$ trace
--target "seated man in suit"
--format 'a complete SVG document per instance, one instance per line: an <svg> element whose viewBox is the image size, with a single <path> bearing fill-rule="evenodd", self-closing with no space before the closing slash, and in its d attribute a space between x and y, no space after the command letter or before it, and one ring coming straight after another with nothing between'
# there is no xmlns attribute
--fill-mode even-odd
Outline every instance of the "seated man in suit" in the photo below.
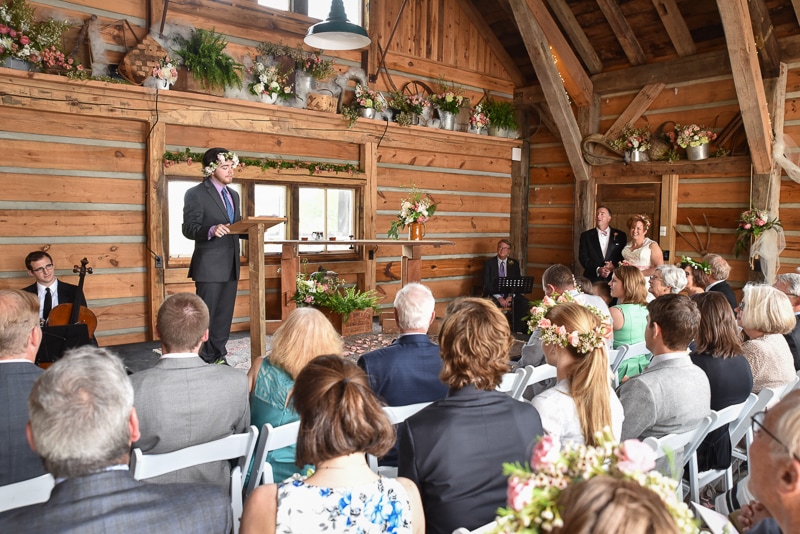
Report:
<svg viewBox="0 0 800 534"><path fill-rule="evenodd" d="M726 281L731 272L731 268L727 261L722 257L716 254L708 254L703 257L703 261L709 266L710 272L708 276L709 282L704 291L717 291L723 293L735 312L737 308L737 301L732 289Z"/></svg>
<svg viewBox="0 0 800 534"><path fill-rule="evenodd" d="M442 365L438 345L434 344L427 335L428 328L435 318L435 300L429 288L417 283L410 283L403 287L396 295L394 302L394 314L400 333L392 345L363 354L358 361L358 365L367 373L372 390L389 406L400 406L443 399L447 393L447 387L439 378ZM381 459L381 465L397 466L397 445ZM398 441L401 427L398 428Z"/></svg>
<svg viewBox="0 0 800 534"><path fill-rule="evenodd" d="M793 330L784 336L793 354L795 369L800 371L800 274L793 273L778 274L774 287L788 296L793 308L797 322Z"/></svg>
<svg viewBox="0 0 800 534"><path fill-rule="evenodd" d="M0 412L0 461L0 486L42 476L45 472L40 459L28 446L25 435L25 427L28 420L28 411L27 400L34 382L43 371L33 363L42 338L42 333L39 324L39 306L34 295L20 290L0 290L0 391L3 391L3 408Z"/></svg>
<svg viewBox="0 0 800 534"><path fill-rule="evenodd" d="M498 279L503 277L512 278L519 278L521 274L519 260L508 257L512 248L509 239L501 239L498 243L496 256L485 261L483 271L483 297L492 297L492 301L499 307L513 310L513 317L512 332L526 333L527 328L522 318L528 314L528 299L523 295L499 294L496 290ZM511 313L508 318L511 323Z"/></svg>
<svg viewBox="0 0 800 534"><path fill-rule="evenodd" d="M200 297L191 293L178 293L167 298L159 309L156 326L162 345L162 357L153 368L133 374L131 378L135 393L135 405L140 421L141 435L134 445L145 454L165 453L212 441L245 431L250 423L250 413L247 374L225 365L207 365L198 354L202 343L207 340L209 320L208 309ZM227 460L188 468L149 479L153 482L200 482L217 484L227 489L230 487L230 465Z"/></svg>
<svg viewBox="0 0 800 534"><path fill-rule="evenodd" d="M710 386L707 376L701 368L694 365L689 357L688 345L695 338L701 314L694 302L684 295L670 294L656 298L647 305L649 316L645 334L646 347L654 355L650 364L642 373L629 379L620 386L618 391L625 415L621 439L644 439L651 436L660 437L672 433L684 432L696 427L702 419L710 413ZM681 466L681 455L676 454L675 465Z"/></svg>
<svg viewBox="0 0 800 534"><path fill-rule="evenodd" d="M625 232L609 226L612 218L611 210L603 205L596 209L596 227L586 231L580 235L579 248L579 260L584 269L584 276L593 282L601 281L608 282L614 269L622 260L622 250L626 246L627 236Z"/></svg>
<svg viewBox="0 0 800 534"><path fill-rule="evenodd" d="M183 484L159 485L134 480L128 469L130 445L139 437L139 423L133 404L133 389L120 359L107 350L89 346L72 350L36 379L29 398L30 420L27 427L28 440L57 482L47 502L8 511L0 515L0 532L58 533L112 532L116 534L151 532L194 534L200 532L228 533L232 527L231 499L221 488L211 485Z"/></svg>
<svg viewBox="0 0 800 534"><path fill-rule="evenodd" d="M51 256L47 252L41 251L35 251L28 254L25 259L25 264L30 276L34 277L37 282L23 289L38 296L39 306L39 315L42 323L46 321L51 310L60 304L77 303L82 306L87 306L83 295L77 296L78 286L60 281L56 278L54 263Z"/></svg>

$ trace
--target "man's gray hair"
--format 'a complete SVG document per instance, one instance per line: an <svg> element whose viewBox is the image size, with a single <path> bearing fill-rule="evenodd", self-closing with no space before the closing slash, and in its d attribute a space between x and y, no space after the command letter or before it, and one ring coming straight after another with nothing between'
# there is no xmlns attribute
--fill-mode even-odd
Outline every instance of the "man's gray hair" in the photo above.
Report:
<svg viewBox="0 0 800 534"><path fill-rule="evenodd" d="M655 269L661 272L665 285L669 287L672 293L680 293L686 286L688 282L685 271L679 267L671 265L663 264Z"/></svg>
<svg viewBox="0 0 800 534"><path fill-rule="evenodd" d="M561 264L554 264L547 268L542 275L542 283L544 288L546 289L548 285L552 285L558 292L563 292L574 289L576 284L574 276L571 270L567 267Z"/></svg>
<svg viewBox="0 0 800 534"><path fill-rule="evenodd" d="M0 358L11 356L18 357L25 352L30 334L34 328L38 327L39 321L39 304L36 295L22 290L10 289L0 291Z"/></svg>
<svg viewBox="0 0 800 534"><path fill-rule="evenodd" d="M37 453L42 457L46 469L55 477L71 478L91 474L109 466L127 462L131 441L129 424L134 398L133 388L121 360L108 350L87 345L69 351L38 378L34 384L28 401L29 415L32 434Z"/></svg>
<svg viewBox="0 0 800 534"><path fill-rule="evenodd" d="M722 256L715 254L706 254L702 259L709 265L710 271L710 275L714 280L723 281L727 279L731 272L731 268L727 261Z"/></svg>
<svg viewBox="0 0 800 534"><path fill-rule="evenodd" d="M786 294L790 296L796 297L800 297L800 274L792 273L785 273L777 276L776 280L784 283L786 287Z"/></svg>
<svg viewBox="0 0 800 534"><path fill-rule="evenodd" d="M394 307L397 311L398 325L401 331L416 330L426 330L430 324L431 317L434 312L435 306L435 300L429 288L419 283L409 283L402 288L396 295L394 302Z"/></svg>

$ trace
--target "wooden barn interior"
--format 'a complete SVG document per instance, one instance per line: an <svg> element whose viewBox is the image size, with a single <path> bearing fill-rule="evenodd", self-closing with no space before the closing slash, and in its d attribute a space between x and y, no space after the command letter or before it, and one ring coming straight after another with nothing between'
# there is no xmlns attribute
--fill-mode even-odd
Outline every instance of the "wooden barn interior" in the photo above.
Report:
<svg viewBox="0 0 800 534"><path fill-rule="evenodd" d="M577 259L578 234L593 226L595 206L601 203L614 209L613 226L623 229L629 213L647 213L654 222L649 234L674 261L706 251L723 255L733 267L730 284L738 290L754 275L747 257L733 254L738 215L752 205L781 219L787 246L780 256L780 273L800 266L800 188L775 162L772 143L786 138L785 156L796 153L792 139L800 139L800 0L361 0L358 17L372 39L368 49L342 52L321 51L341 72L362 68L373 89L388 92L417 84L435 87L440 77L461 86L474 104L486 96L515 103L519 125L516 139L362 119L349 129L338 113L264 104L244 90L219 96L0 68L0 124L3 194L0 203L0 288L20 288L32 283L22 260L32 250L45 250L53 256L59 278L74 282L73 266L86 256L94 272L83 285L88 304L98 317L97 339L101 346L153 340L156 311L168 294L195 289L186 275L192 248L180 243L181 189L202 180L199 162L165 164L165 154L223 146L249 158L343 166L335 171L246 167L236 177L246 215L275 215L276 195L288 222L267 233L263 272L266 321L281 319L281 248L270 239L299 239L304 194L346 190L352 199L352 235L357 239L383 239L412 183L440 204L424 239L453 241L454 246L422 246L421 280L433 290L439 315L453 298L472 294L480 281L483 262L494 254L498 239L509 237L525 274L536 279L533 297L541 297L541 273L554 262L582 271ZM262 41L300 46L309 27L320 20L303 14L314 0L290 2L295 13L259 5L256 0L35 0L36 15L70 21L64 44L84 66L113 70L150 33L169 44L171 35L192 28L213 29L228 38L228 53L245 64ZM720 136L711 148L726 155L698 161L624 163L616 154L585 140L594 133L612 139L629 123L663 132L674 124L705 124ZM389 309L401 282L401 246L350 247L310 243L302 254L309 272L321 266L382 296L380 308ZM233 330L249 330L251 321L250 260L254 251L245 246ZM458 130L466 130L467 112L461 113Z"/></svg>

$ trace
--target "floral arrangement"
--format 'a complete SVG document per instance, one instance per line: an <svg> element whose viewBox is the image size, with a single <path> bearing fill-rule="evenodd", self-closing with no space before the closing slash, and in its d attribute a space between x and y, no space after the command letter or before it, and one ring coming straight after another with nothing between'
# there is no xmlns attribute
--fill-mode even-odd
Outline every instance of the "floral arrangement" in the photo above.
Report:
<svg viewBox="0 0 800 534"><path fill-rule="evenodd" d="M604 347L607 341L613 334L613 329L610 322L610 318L594 306L584 305L584 307L590 311L600 319L601 325L590 332L582 334L576 331L567 332L564 326L555 326L545 317L550 310L559 304L575 302L574 296L566 292L562 294L554 293L550 296L546 296L540 301L534 304L527 319L530 334L537 328L541 331L540 338L543 344L554 344L563 347L570 345L577 349L579 353L585 354L596 348Z"/></svg>
<svg viewBox="0 0 800 534"><path fill-rule="evenodd" d="M424 194L413 184L411 194L408 198L402 200L401 204L401 208L397 216L396 220L392 221L391 226L387 234L390 239L399 239L399 231L408 225L415 222L426 223L435 213L438 206L428 194Z"/></svg>
<svg viewBox="0 0 800 534"><path fill-rule="evenodd" d="M480 130L487 127L489 123L489 118L485 112L483 103L478 103L475 107L471 109L471 112L469 120L469 126L474 129L479 131Z"/></svg>
<svg viewBox="0 0 800 534"><path fill-rule="evenodd" d="M681 256L681 261L680 259L681 264L686 264L694 268L702 270L706 275L710 274L711 269L709 265L704 261L698 262L687 256Z"/></svg>
<svg viewBox="0 0 800 534"><path fill-rule="evenodd" d="M444 92L432 95L430 99L433 105L442 111L457 114L468 102L464 96L453 91Z"/></svg>
<svg viewBox="0 0 800 534"><path fill-rule="evenodd" d="M374 109L378 112L383 111L383 102L379 97L377 92L369 89L367 87L357 84L355 90L355 97L353 103L358 108Z"/></svg>
<svg viewBox="0 0 800 534"><path fill-rule="evenodd" d="M159 65L153 68L152 77L161 80L165 80L169 85L173 85L178 80L178 72L168 55L159 60Z"/></svg>
<svg viewBox="0 0 800 534"><path fill-rule="evenodd" d="M55 46L49 46L51 47L42 49L41 54L41 64L44 69L50 71L64 71L68 74L75 72L82 72L84 69L83 65L79 64L75 64L74 59L66 56L62 51Z"/></svg>
<svg viewBox="0 0 800 534"><path fill-rule="evenodd" d="M223 153L219 153L217 156L217 161L213 161L207 166L203 169L203 173L204 177L208 177L212 176L214 172L219 165L224 163L229 160L233 162L235 168L239 167L239 158L234 152L230 151Z"/></svg>
<svg viewBox="0 0 800 534"><path fill-rule="evenodd" d="M702 145L707 144L716 139L717 134L703 127L693 124L686 126L676 124L675 128L675 132L671 132L667 135L673 143L683 148L692 147L696 147Z"/></svg>
<svg viewBox="0 0 800 534"><path fill-rule="evenodd" d="M407 107L409 112L419 115L423 114L424 108L431 107L431 101L425 96L421 94L417 94L413 95L407 96L405 98Z"/></svg>
<svg viewBox="0 0 800 534"><path fill-rule="evenodd" d="M239 168L250 167L258 168L264 171L273 169L279 172L283 170L295 170L306 169L311 176L322 172L345 173L352 175L360 170L355 164L338 164L323 162L308 161L261 158L252 158L242 157L240 161ZM190 166L195 161L202 161L202 153L192 151L187 147L182 151L172 152L168 151L163 154L165 168L183 162Z"/></svg>
<svg viewBox="0 0 800 534"><path fill-rule="evenodd" d="M634 128L628 123L625 127L618 138L610 142L611 146L617 150L628 151L636 151L643 152L647 150L651 147L651 134L648 128Z"/></svg>
<svg viewBox="0 0 800 534"><path fill-rule="evenodd" d="M735 245L735 254L737 258L743 250L747 250L750 246L752 240L757 239L767 230L778 228L782 228L782 224L778 218L769 219L769 212L755 209L750 209L741 213L738 220L737 237Z"/></svg>
<svg viewBox="0 0 800 534"><path fill-rule="evenodd" d="M349 287L339 282L336 273L320 269L310 275L298 273L296 281L296 292L293 298L297 305L303 307L310 306L328 308L335 312L342 314L345 321L354 310L363 310L376 307L378 302L378 294L373 290L362 292L353 287Z"/></svg>
<svg viewBox="0 0 800 534"><path fill-rule="evenodd" d="M677 482L655 471L655 454L650 447L637 440L627 440L617 445L609 428L603 431L597 434L598 446L576 445L568 442L562 447L558 440L550 436L543 437L535 447L531 461L531 468L523 467L518 464L504 464L504 473L509 476L507 498L507 507L498 511L496 533L532 533L549 532L564 525L557 502L562 492L570 485L599 476L606 476L633 481L653 491L662 499L681 533L690 534L699 532L697 524L688 506L676 497Z"/></svg>
<svg viewBox="0 0 800 534"><path fill-rule="evenodd" d="M35 9L25 0L12 0L0 5L0 60L10 57L31 62L38 65L42 64L42 51L47 50L52 54L54 48L63 53L61 38L62 34L70 28L68 21L56 21L51 18L44 21L36 22L34 17ZM62 61L62 63L72 65L71 62Z"/></svg>
<svg viewBox="0 0 800 534"><path fill-rule="evenodd" d="M265 95L271 96L276 95L281 98L285 99L289 99L293 97L292 85L288 83L288 74L281 72L278 66L268 66L256 60L251 71L254 76L254 81L249 86L251 93L258 96Z"/></svg>
<svg viewBox="0 0 800 534"><path fill-rule="evenodd" d="M335 72L333 60L324 60L318 54L304 51L301 47L291 47L287 45L264 42L259 44L257 48L260 54L276 58L287 57L294 61L295 68L308 74L318 80L322 80L327 78Z"/></svg>

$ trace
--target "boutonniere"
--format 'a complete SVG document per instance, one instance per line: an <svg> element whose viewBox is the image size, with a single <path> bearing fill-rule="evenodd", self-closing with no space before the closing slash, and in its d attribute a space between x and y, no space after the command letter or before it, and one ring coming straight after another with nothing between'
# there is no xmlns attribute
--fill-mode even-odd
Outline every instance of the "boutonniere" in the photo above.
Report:
<svg viewBox="0 0 800 534"><path fill-rule="evenodd" d="M514 265L514 261L512 260L508 260L508 265Z"/></svg>
<svg viewBox="0 0 800 534"><path fill-rule="evenodd" d="M613 238L615 241L618 235L618 232L614 232L612 238L613 236Z"/></svg>

